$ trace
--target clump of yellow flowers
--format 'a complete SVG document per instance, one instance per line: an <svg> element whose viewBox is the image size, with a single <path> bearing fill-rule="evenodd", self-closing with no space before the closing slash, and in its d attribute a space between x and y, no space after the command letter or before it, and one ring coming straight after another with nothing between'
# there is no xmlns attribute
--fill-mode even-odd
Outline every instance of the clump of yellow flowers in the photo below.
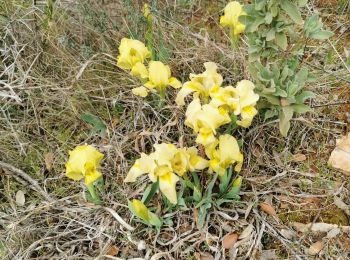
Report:
<svg viewBox="0 0 350 260"><path fill-rule="evenodd" d="M212 200L211 196L213 186L219 176L220 183L220 193L215 194L222 204L236 197L242 181L239 176L231 183L232 167L236 172L240 172L243 164L243 156L236 138L229 134L220 134L220 127L231 123L234 127L241 126L246 128L250 126L254 117L258 112L255 107L260 97L254 91L255 85L250 80L241 80L233 86L223 86L223 77L218 71L218 66L213 62L204 63L205 70L198 74L190 74L189 80L183 84L172 75L170 67L160 61L155 60L148 47L152 48L153 39L147 41L147 46L139 40L124 38L120 42L117 66L130 72L131 75L140 79L142 86L132 89L132 93L145 98L151 92L158 92L163 99L165 90L168 86L179 89L175 101L178 106L186 106L186 98L190 98L185 114L185 125L191 128L196 135L195 141L198 147L178 147L174 144L168 143L153 144L153 152L148 154L142 153L129 170L124 182L135 182L140 176L147 175L152 184L146 189L142 200L134 199L128 204L130 210L145 223L159 228L162 224L162 220L154 213L147 208L147 204L158 189L171 204L177 204L179 200L177 190L177 184L180 180L183 187L190 187L194 194L189 199L196 202L202 215L211 207ZM103 155L90 145L83 145L75 148L70 154L69 160L66 165L66 176L75 180L84 179L92 198L98 203L99 199L94 190L94 183L103 176L98 168ZM238 1L232 1L225 7L224 14L220 19L220 24L231 28L232 39L244 31L245 27L239 20L240 16L246 15ZM208 192L203 189L201 181L206 181L207 176L202 180L196 174L205 170L214 176L209 178L211 187ZM149 29L149 37L151 37L152 17L149 7L144 5L144 15L147 20ZM193 175L193 184L189 178L189 174Z"/></svg>
<svg viewBox="0 0 350 260"><path fill-rule="evenodd" d="M203 65L206 70L200 74L190 74L190 80L184 84L178 93L176 100L178 105L185 105L185 97L193 92L193 101L187 106L185 124L194 130L197 135L196 143L204 146L205 153L208 159L203 158L198 155L198 151L196 147L184 148L178 148L173 144L162 143L154 145L155 151L149 155L142 153L140 158L136 160L125 179L125 182L135 182L139 176L146 174L153 183L159 181L159 189L170 202L174 204L177 203L176 183L189 172L199 171L208 168L209 172L214 172L220 176L223 176L231 165L235 164L235 171L240 172L243 162L243 155L240 150L237 140L232 136L228 134L219 136L217 132L220 127L231 122L231 115L242 117L234 123L244 127L249 127L257 111L255 107L259 97L254 91L254 87L253 83L247 80L243 80L237 83L235 87L230 86L222 87L223 77L217 71L217 65L212 62L208 62ZM164 78L164 86L168 84L169 75ZM161 71L160 67L157 71Z"/></svg>
<svg viewBox="0 0 350 260"><path fill-rule="evenodd" d="M135 161L124 181L127 182L134 182L140 176L147 173L149 178L153 183L159 181L159 189L170 202L174 204L177 204L176 183L180 180L178 179L189 171L202 170L208 166L208 161L198 155L198 151L195 147L185 148L178 148L173 144L162 143L160 144L155 144L154 147L155 151L149 155L142 153L140 158Z"/></svg>
<svg viewBox="0 0 350 260"><path fill-rule="evenodd" d="M218 128L231 122L232 114L236 116L240 116L240 119L235 122L238 125L246 128L250 126L253 119L257 112L255 106L260 96L254 92L254 84L247 80L243 80L237 83L236 87L230 86L222 87L223 78L217 71L217 65L211 61L204 64L206 70L202 73L197 75L193 74L190 75L190 81L184 83L177 96L176 101L178 105L185 105L184 97L192 93L194 98L192 102L188 105L186 112L186 119L185 124L189 127L193 129L197 135L196 143L206 146L216 141L216 133Z"/></svg>
<svg viewBox="0 0 350 260"><path fill-rule="evenodd" d="M133 39L123 38L119 47L119 53L117 65L119 67L126 70L130 70L131 75L140 78L144 82L143 86L132 89L132 93L139 96L143 97L147 96L149 92L158 92L163 99L165 93L165 89L169 86L176 88L180 88L182 85L180 81L174 77L171 76L171 71L169 66L164 64L160 61L156 61L152 60L148 63L148 66L144 65L146 60L151 57L151 53L144 43Z"/></svg>

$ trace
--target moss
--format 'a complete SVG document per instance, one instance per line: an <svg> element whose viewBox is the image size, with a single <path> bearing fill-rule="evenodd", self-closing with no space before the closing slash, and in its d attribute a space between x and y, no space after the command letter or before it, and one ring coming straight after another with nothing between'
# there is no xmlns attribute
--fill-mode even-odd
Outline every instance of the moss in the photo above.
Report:
<svg viewBox="0 0 350 260"><path fill-rule="evenodd" d="M330 206L320 211L316 210L301 210L289 211L285 210L285 211L279 214L279 217L282 222L286 224L293 222L298 222L306 224L312 222L322 222L332 224L342 225L346 226L349 224L349 220L345 213L341 210L334 206Z"/></svg>

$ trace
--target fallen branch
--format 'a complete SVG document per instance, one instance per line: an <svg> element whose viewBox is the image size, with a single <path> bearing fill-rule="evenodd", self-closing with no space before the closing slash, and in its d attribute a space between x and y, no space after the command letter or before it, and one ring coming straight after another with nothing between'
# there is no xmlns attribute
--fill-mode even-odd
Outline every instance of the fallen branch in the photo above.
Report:
<svg viewBox="0 0 350 260"><path fill-rule="evenodd" d="M117 212L112 209L107 207L103 207L103 209L104 209L110 213L120 224L130 231L133 231L135 228L131 226L122 219Z"/></svg>
<svg viewBox="0 0 350 260"><path fill-rule="evenodd" d="M41 194L47 201L52 202L55 200L46 192L41 188L37 181L32 178L23 171L7 163L0 161L0 167L9 171L15 174L16 174L16 176L21 178L31 184L30 188L31 188Z"/></svg>

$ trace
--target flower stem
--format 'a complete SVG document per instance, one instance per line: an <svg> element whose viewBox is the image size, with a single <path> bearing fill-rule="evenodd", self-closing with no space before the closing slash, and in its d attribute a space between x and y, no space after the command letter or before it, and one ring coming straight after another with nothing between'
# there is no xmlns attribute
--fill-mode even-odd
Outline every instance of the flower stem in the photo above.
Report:
<svg viewBox="0 0 350 260"><path fill-rule="evenodd" d="M91 200L93 203L98 205L102 203L100 198L98 194L95 192L95 188L93 183L92 183L88 185L87 184L87 188L90 194L91 198Z"/></svg>
<svg viewBox="0 0 350 260"><path fill-rule="evenodd" d="M231 27L230 34L231 48L234 49L238 48L237 47L237 39L238 39L236 35L234 33L234 29L232 28Z"/></svg>
<svg viewBox="0 0 350 260"><path fill-rule="evenodd" d="M165 89L161 88L159 91L159 101L158 105L159 107L163 107L165 102Z"/></svg>

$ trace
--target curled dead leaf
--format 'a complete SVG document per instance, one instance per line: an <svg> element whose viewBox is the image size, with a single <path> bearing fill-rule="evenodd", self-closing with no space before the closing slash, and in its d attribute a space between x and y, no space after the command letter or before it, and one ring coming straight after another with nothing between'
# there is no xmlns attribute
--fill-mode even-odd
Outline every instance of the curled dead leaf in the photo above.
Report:
<svg viewBox="0 0 350 260"><path fill-rule="evenodd" d="M232 248L237 241L239 236L237 233L232 233L225 235L225 236L222 241L222 245L225 249L229 249Z"/></svg>
<svg viewBox="0 0 350 260"><path fill-rule="evenodd" d="M214 257L208 253L201 253L195 252L194 255L195 259L198 260L214 260Z"/></svg>
<svg viewBox="0 0 350 260"><path fill-rule="evenodd" d="M338 208L342 210L349 216L350 216L350 207L342 201L342 199L336 196L334 198L334 203Z"/></svg>
<svg viewBox="0 0 350 260"><path fill-rule="evenodd" d="M332 152L329 159L328 164L333 167L341 171L347 175L350 175L350 132L348 135L336 140L336 146L334 150Z"/></svg>
<svg viewBox="0 0 350 260"><path fill-rule="evenodd" d="M318 242L313 243L308 250L308 254L311 255L316 255L323 249L324 245L325 244L321 241L316 241Z"/></svg>
<svg viewBox="0 0 350 260"><path fill-rule="evenodd" d="M52 167L54 159L53 154L49 152L50 153L46 153L44 156L45 164L46 169L49 171L53 168Z"/></svg>
<svg viewBox="0 0 350 260"><path fill-rule="evenodd" d="M334 228L327 233L327 238L330 239L337 237L341 232L340 228L336 227L338 228Z"/></svg>
<svg viewBox="0 0 350 260"><path fill-rule="evenodd" d="M242 232L239 237L239 239L243 239L249 236L250 236L250 235L254 229L254 226L251 224L249 224Z"/></svg>
<svg viewBox="0 0 350 260"><path fill-rule="evenodd" d="M116 256L119 252L119 248L116 246L114 245L110 247L107 252L106 255L111 256Z"/></svg>
<svg viewBox="0 0 350 260"><path fill-rule="evenodd" d="M269 204L265 202L261 202L259 205L261 210L268 214L273 216L277 216L277 214L274 208L274 207Z"/></svg>
<svg viewBox="0 0 350 260"><path fill-rule="evenodd" d="M281 235L287 239L291 239L290 240L294 238L295 236L295 232L291 231L293 230L285 229L281 229L280 231Z"/></svg>
<svg viewBox="0 0 350 260"><path fill-rule="evenodd" d="M273 151L273 156L277 165L281 167L285 166L284 165L281 158L282 156L281 154L274 150Z"/></svg>
<svg viewBox="0 0 350 260"><path fill-rule="evenodd" d="M300 153L296 154L295 153L292 157L292 160L295 162L301 162L306 160L307 159L305 155Z"/></svg>
<svg viewBox="0 0 350 260"><path fill-rule="evenodd" d="M16 199L15 197L17 205L22 206L24 206L25 202L25 195L23 191L22 190L18 190L16 194Z"/></svg>
<svg viewBox="0 0 350 260"><path fill-rule="evenodd" d="M339 226L335 224L321 223L311 223L305 224L297 222L293 222L292 224L294 228L298 231L303 233L311 231L312 232L324 232L324 233L328 232L333 229L338 227Z"/></svg>

